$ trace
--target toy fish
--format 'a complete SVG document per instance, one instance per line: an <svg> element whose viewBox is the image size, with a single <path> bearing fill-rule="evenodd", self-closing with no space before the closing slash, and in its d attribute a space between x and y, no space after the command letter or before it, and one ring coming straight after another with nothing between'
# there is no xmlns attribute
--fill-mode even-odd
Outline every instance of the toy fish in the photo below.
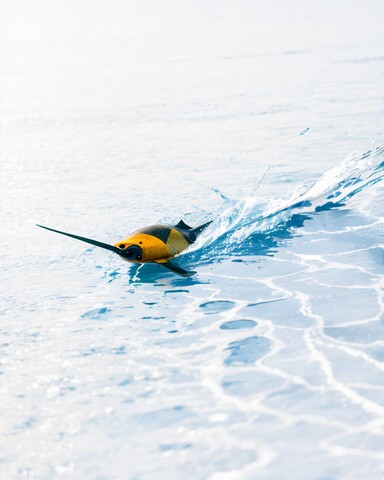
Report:
<svg viewBox="0 0 384 480"><path fill-rule="evenodd" d="M181 220L176 226L158 225L154 225L142 228L112 245L107 244L91 239L64 232L40 225L36 226L71 237L82 241L111 251L118 254L125 260L135 263L156 263L182 276L188 276L192 275L196 272L186 270L168 261L178 255L196 240L198 236L212 221L208 222L195 228L189 226Z"/></svg>

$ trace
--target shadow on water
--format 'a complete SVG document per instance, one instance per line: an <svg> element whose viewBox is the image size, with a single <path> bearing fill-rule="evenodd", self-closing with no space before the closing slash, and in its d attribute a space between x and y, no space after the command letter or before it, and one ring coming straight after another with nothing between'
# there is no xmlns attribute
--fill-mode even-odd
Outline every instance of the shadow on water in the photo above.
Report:
<svg viewBox="0 0 384 480"><path fill-rule="evenodd" d="M193 285L210 283L210 282L201 280L197 275L195 275L188 277L182 277L158 265L150 264L145 264L143 265L134 265L126 272L128 283L133 284L151 284L155 286L183 287L188 287ZM189 268L189 265L175 261L172 263L183 265L181 266Z"/></svg>
<svg viewBox="0 0 384 480"><path fill-rule="evenodd" d="M177 275L170 271L158 265L152 264L128 264L117 269L105 271L103 277L109 283L119 280L124 279L129 285L136 286L143 284L150 284L155 287L165 286L173 288L182 287L184 288L199 284L209 284L210 282L202 279L196 275L188 277L184 277ZM175 264L180 263L175 260ZM185 266L183 262L183 267Z"/></svg>

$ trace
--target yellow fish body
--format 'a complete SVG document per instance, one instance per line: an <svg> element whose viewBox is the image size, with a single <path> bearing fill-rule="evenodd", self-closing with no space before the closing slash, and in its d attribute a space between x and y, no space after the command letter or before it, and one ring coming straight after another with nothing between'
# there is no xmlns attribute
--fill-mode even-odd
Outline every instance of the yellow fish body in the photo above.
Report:
<svg viewBox="0 0 384 480"><path fill-rule="evenodd" d="M208 222L196 228L189 227L181 220L176 226L160 225L151 225L138 230L112 245L106 244L95 240L64 232L40 225L36 226L74 238L111 251L120 255L125 260L136 263L146 263L150 262L157 263L183 276L188 276L196 272L189 272L169 262L169 260L178 255L196 240L197 236L212 222Z"/></svg>

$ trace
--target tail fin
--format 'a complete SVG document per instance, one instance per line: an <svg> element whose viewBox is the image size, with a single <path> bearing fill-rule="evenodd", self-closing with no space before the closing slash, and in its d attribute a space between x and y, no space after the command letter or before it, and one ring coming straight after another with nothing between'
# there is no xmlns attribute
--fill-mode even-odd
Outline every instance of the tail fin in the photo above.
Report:
<svg viewBox="0 0 384 480"><path fill-rule="evenodd" d="M212 219L211 221L210 221L199 226L190 230L188 232L192 241L195 241L202 231L206 229L213 221Z"/></svg>

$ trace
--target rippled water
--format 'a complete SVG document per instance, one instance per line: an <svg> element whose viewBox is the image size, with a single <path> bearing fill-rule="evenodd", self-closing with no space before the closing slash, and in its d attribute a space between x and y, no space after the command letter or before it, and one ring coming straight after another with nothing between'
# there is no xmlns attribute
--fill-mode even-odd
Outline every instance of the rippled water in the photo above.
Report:
<svg viewBox="0 0 384 480"><path fill-rule="evenodd" d="M315 7L303 1L182 2L160 1L63 2L17 0L0 2L1 138L0 209L1 213L0 398L1 431L0 478L123 480L172 479L246 480L291 478L297 480L383 479L384 472L384 316L384 237L383 58L382 1L323 2ZM197 271L197 275L185 279L154 265L133 266L109 253L34 227L38 223L111 243L142 226L162 222L174 224L181 219L194 226L213 218L213 223L177 261L180 265Z"/></svg>

